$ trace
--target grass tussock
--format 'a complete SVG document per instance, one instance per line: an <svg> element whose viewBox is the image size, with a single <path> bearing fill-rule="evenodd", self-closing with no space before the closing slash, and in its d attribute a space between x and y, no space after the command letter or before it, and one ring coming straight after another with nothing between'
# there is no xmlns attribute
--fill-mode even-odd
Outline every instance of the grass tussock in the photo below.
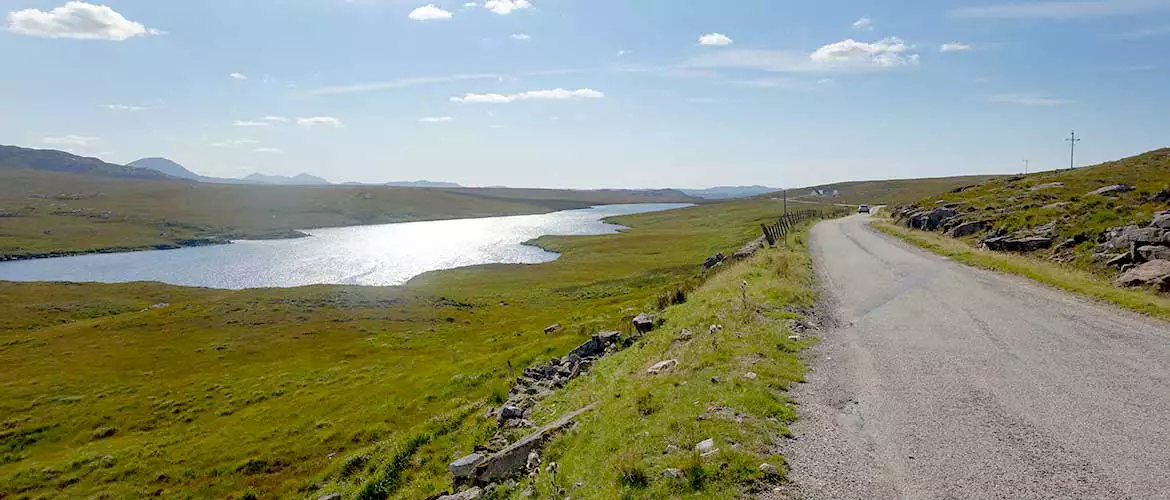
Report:
<svg viewBox="0 0 1170 500"><path fill-rule="evenodd" d="M1170 297L1162 296L1149 291L1118 288L1107 278L1095 273L1064 264L1053 262L1030 256L1000 253L978 249L968 242L945 237L939 234L907 229L887 222L879 222L873 224L878 230L930 251L966 264L991 270L1019 275L1063 290L1106 302L1137 312L1165 320L1170 320Z"/></svg>

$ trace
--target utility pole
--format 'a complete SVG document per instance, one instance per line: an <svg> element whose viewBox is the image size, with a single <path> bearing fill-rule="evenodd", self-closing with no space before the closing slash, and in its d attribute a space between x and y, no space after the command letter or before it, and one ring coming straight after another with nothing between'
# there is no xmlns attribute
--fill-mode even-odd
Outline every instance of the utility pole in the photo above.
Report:
<svg viewBox="0 0 1170 500"><path fill-rule="evenodd" d="M1029 170L1029 166L1030 160L1025 159L1024 161L1023 159L1024 165L1024 174L1027 175Z"/></svg>
<svg viewBox="0 0 1170 500"><path fill-rule="evenodd" d="M1081 141L1081 139L1077 138L1074 131L1071 132L1070 138L1065 140L1070 143L1070 170L1075 169L1075 148L1077 143Z"/></svg>

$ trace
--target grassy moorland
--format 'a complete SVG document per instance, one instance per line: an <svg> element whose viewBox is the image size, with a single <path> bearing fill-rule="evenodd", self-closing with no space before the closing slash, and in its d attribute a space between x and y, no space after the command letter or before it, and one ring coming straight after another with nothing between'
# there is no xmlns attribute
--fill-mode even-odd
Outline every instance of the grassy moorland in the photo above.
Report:
<svg viewBox="0 0 1170 500"><path fill-rule="evenodd" d="M925 196L914 204L918 207L933 208L942 203L957 207L964 221L989 221L988 230L963 238L969 243L973 243L989 231L1012 233L1055 222L1054 243L1059 243L1074 238L1082 242L1074 246L1033 252L1032 257L1058 259L1077 269L1093 272L1106 277L1116 276L1117 270L1093 259L1093 251L1101 234L1109 228L1131 224L1146 225L1155 213L1170 208L1170 147L1128 158L1073 170L1053 171L995 179L958 192L941 191ZM1091 194L1095 189L1118 184L1130 185L1132 190L1107 196Z"/></svg>
<svg viewBox="0 0 1170 500"><path fill-rule="evenodd" d="M192 240L292 237L297 229L367 224L540 213L600 204L687 201L686 197L668 192L617 192L595 191L483 189L451 190L370 186L273 186L216 184L10 168L0 165L0 258L52 254L70 254L103 251L119 251L190 244ZM139 170L110 165L106 169Z"/></svg>
<svg viewBox="0 0 1170 500"><path fill-rule="evenodd" d="M814 201L824 203L887 205L908 204L936 194L945 192L961 187L974 185L996 178L996 176L976 175L938 178L907 179L846 182L788 190L790 199ZM812 196L811 191L820 189L831 192L835 190L839 192L839 196Z"/></svg>
<svg viewBox="0 0 1170 500"><path fill-rule="evenodd" d="M626 329L633 314L656 307L658 294L698 279L700 262L712 253L732 250L757 234L759 223L773 218L780 208L776 201L754 200L618 218L634 229L617 235L541 238L539 245L564 253L558 262L532 266L496 265L432 273L396 288L324 287L223 291L148 284L83 285L0 283L0 431L0 491L12 498L66 497L177 498L310 497L331 485L377 483L392 498L420 498L448 488L447 461L489 436L495 425L482 419L483 404L500 399L508 388L507 362L517 367L567 351L601 328ZM808 302L808 296L770 283L762 267L760 279L750 277L752 298ZM781 384L794 373L769 361L757 370L761 381ZM668 312L671 328L706 321L716 312ZM720 317L732 332L762 332L767 321ZM703 356L720 356L696 351L681 373L700 374ZM739 404L731 403L783 417L778 403ZM735 347L768 354L766 342ZM566 329L548 336L541 329L557 321ZM802 280L803 263L784 270ZM728 374L728 388L747 387ZM709 307L725 292L710 292ZM648 354L663 347L651 342Z"/></svg>

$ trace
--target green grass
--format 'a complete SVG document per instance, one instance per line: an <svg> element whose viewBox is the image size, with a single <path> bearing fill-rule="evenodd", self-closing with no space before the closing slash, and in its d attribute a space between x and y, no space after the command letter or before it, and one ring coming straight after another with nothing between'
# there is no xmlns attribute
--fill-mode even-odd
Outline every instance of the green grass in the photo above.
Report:
<svg viewBox="0 0 1170 500"><path fill-rule="evenodd" d="M644 193L522 189L465 189L455 190L361 186L269 186L213 184L104 177L92 175L0 168L0 258L44 254L66 254L144 249L160 245L175 245L187 240L211 238L253 239L287 237L293 230L353 225L538 213L602 204L648 202L687 201L666 193Z"/></svg>
<svg viewBox="0 0 1170 500"><path fill-rule="evenodd" d="M1137 312L1165 320L1170 320L1170 298L1141 289L1123 289L1115 287L1110 280L1098 274L1071 266L1024 255L1000 253L978 249L967 242L946 237L939 234L908 229L885 222L877 221L872 225L881 231L933 252L950 258L962 263L996 271L1019 275L1063 290L1106 302Z"/></svg>
<svg viewBox="0 0 1170 500"><path fill-rule="evenodd" d="M616 235L540 238L540 245L564 253L559 261L538 265L493 265L426 274L401 287L371 288L334 286L228 291L145 284L78 284L0 283L0 477L0 490L14 497L86 497L103 494L111 498L241 498L246 491L261 497L314 497L322 485L342 485L349 492L386 492L396 498L422 498L450 487L446 465L454 453L486 440L493 426L479 418L488 403L508 391L507 362L518 369L565 352L599 329L628 329L630 317L655 307L659 295L699 281L700 263L715 252L729 253L758 234L759 223L773 220L781 208L775 201L753 200L617 218L632 229ZM787 296L749 277L758 300L781 304ZM763 380L781 383L784 367L756 369ZM667 315L671 329L691 321L673 311ZM550 336L541 330L554 322L566 327ZM768 400L754 395L766 409Z"/></svg>
<svg viewBox="0 0 1170 500"><path fill-rule="evenodd" d="M549 422L570 411L598 401L597 409L581 416L577 426L549 444L542 457L544 463L558 462L560 472L554 477L545 470L537 477L496 495L499 499L517 497L530 486L539 498L734 498L765 483L774 484L782 478L765 478L759 464L770 463L785 471L785 459L776 452L776 443L789 433L786 426L796 418L795 406L785 395L791 384L803 380L804 367L798 354L808 341L790 341L787 320L801 317L800 311L810 310L816 298L804 231L790 237L790 246L763 250L753 260L732 265L695 290L684 304L669 307L662 314L665 324L628 349L602 360L588 376L572 381L564 391L539 403L533 410L538 422ZM696 443L712 437L721 452L702 459L693 451ZM646 368L669 358L680 363L668 372L650 376ZM681 481L663 476L667 468L681 469L686 475ZM453 448L448 451L454 458L470 452L470 448ZM690 341L676 340L684 328L694 333ZM723 329L711 334L711 324L723 325ZM757 374L755 380L744 377L749 372Z"/></svg>
<svg viewBox="0 0 1170 500"><path fill-rule="evenodd" d="M799 199L824 203L887 205L908 204L939 193L943 193L959 187L979 184L998 177L986 175L907 179L846 182L789 190L789 199ZM839 196L822 197L809 195L816 188L830 191L839 190ZM771 197L777 194L766 195Z"/></svg>

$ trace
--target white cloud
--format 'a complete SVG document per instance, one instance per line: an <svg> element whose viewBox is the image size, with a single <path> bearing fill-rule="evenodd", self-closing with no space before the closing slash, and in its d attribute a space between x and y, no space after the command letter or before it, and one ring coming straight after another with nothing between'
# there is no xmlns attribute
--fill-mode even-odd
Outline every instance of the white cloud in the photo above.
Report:
<svg viewBox="0 0 1170 500"><path fill-rule="evenodd" d="M873 29L873 22L870 18L866 17L862 17L852 23L851 27L856 30L869 31Z"/></svg>
<svg viewBox="0 0 1170 500"><path fill-rule="evenodd" d="M794 90L807 88L808 86L805 82L793 78L781 77L772 77L770 78L759 78L747 80L740 80L729 82L737 85L747 87L763 89L785 89Z"/></svg>
<svg viewBox="0 0 1170 500"><path fill-rule="evenodd" d="M633 51L622 49L617 52L618 57L629 55L633 53Z"/></svg>
<svg viewBox="0 0 1170 500"><path fill-rule="evenodd" d="M133 37L165 34L161 31L147 28L141 23L130 21L108 6L91 4L79 1L71 1L47 12L36 9L28 9L10 12L8 16L9 30L18 34L41 37L123 41Z"/></svg>
<svg viewBox="0 0 1170 500"><path fill-rule="evenodd" d="M403 88L425 85L446 83L458 81L488 79L496 80L501 79L501 75L493 74L459 74L450 76L430 77L408 77L390 81L362 83L322 87L307 91L312 95L326 95L365 92Z"/></svg>
<svg viewBox="0 0 1170 500"><path fill-rule="evenodd" d="M530 40L532 38L528 35L523 33L518 33L520 34L513 34L512 33L511 38L515 40L526 41Z"/></svg>
<svg viewBox="0 0 1170 500"><path fill-rule="evenodd" d="M210 146L215 147L229 147L241 145L254 145L259 143L258 141L251 139L237 139L233 140L228 140L220 141L209 143Z"/></svg>
<svg viewBox="0 0 1170 500"><path fill-rule="evenodd" d="M462 5L463 8L474 8L479 6L479 4L475 2L467 2L463 4Z"/></svg>
<svg viewBox="0 0 1170 500"><path fill-rule="evenodd" d="M263 118L264 121L273 122L277 122L282 123L290 121L288 118L281 116L267 116Z"/></svg>
<svg viewBox="0 0 1170 500"><path fill-rule="evenodd" d="M268 122L258 121L237 120L233 122L233 126L240 127L266 127L270 125Z"/></svg>
<svg viewBox="0 0 1170 500"><path fill-rule="evenodd" d="M441 116L437 117L426 117L416 120L421 123L436 123L449 122L454 121L454 118L447 116Z"/></svg>
<svg viewBox="0 0 1170 500"><path fill-rule="evenodd" d="M1076 0L1072 1L1057 1L1014 3L961 8L950 11L951 17L994 19L1065 19L1117 15L1129 15L1162 10L1170 10L1170 3L1163 0Z"/></svg>
<svg viewBox="0 0 1170 500"><path fill-rule="evenodd" d="M735 41L726 35L719 33L711 33L709 34L700 35L698 43L705 46L728 46L733 44Z"/></svg>
<svg viewBox="0 0 1170 500"><path fill-rule="evenodd" d="M825 78L817 81L817 84L824 87L832 87L836 85L836 81L830 78Z"/></svg>
<svg viewBox="0 0 1170 500"><path fill-rule="evenodd" d="M92 143L101 140L96 137L92 137L73 135L64 135L66 136L54 137L46 137L42 139L42 142L46 144L59 145L84 146L88 146Z"/></svg>
<svg viewBox="0 0 1170 500"><path fill-rule="evenodd" d="M341 128L344 126L341 121L333 117L320 116L322 117L301 117L296 119L296 123L302 127L311 128Z"/></svg>
<svg viewBox="0 0 1170 500"><path fill-rule="evenodd" d="M809 57L813 61L819 64L831 67L870 67L887 68L918 64L920 57L916 54L906 54L911 48L904 42L896 37L889 37L873 43L861 42L851 39L826 45L813 52Z"/></svg>
<svg viewBox="0 0 1170 500"><path fill-rule="evenodd" d="M1029 94L1001 94L989 97L988 101L994 103L1011 104L1029 106L1057 106L1077 103L1076 101L1064 99L1051 98Z"/></svg>
<svg viewBox="0 0 1170 500"><path fill-rule="evenodd" d="M141 111L147 109L146 107L134 105L116 104L106 104L99 106L108 110L121 111L134 112Z"/></svg>
<svg viewBox="0 0 1170 500"><path fill-rule="evenodd" d="M451 12L444 10L432 4L428 4L428 5L414 9L408 16L409 19L419 21L444 20L452 19L453 15Z"/></svg>
<svg viewBox="0 0 1170 500"><path fill-rule="evenodd" d="M528 0L488 0L482 5L488 10L499 15L507 15L511 13L515 10L521 10L531 8L533 4Z"/></svg>
<svg viewBox="0 0 1170 500"><path fill-rule="evenodd" d="M526 100L572 100L595 99L604 98L604 93L595 90L587 89L569 90L559 88L551 90L540 90L530 91L514 94L479 94L469 93L462 97L452 97L449 101L459 103L483 103L500 104Z"/></svg>
<svg viewBox="0 0 1170 500"><path fill-rule="evenodd" d="M1170 35L1170 25L1143 29L1126 32L1110 34L1105 36L1118 39L1137 39L1161 36Z"/></svg>
<svg viewBox="0 0 1170 500"><path fill-rule="evenodd" d="M252 151L259 153L279 153L283 152L281 149L277 148L265 147L257 148Z"/></svg>
<svg viewBox="0 0 1170 500"><path fill-rule="evenodd" d="M948 43L941 44L940 51L943 52L953 52L968 51L973 50L974 47L972 45L963 43L955 42Z"/></svg>
<svg viewBox="0 0 1170 500"><path fill-rule="evenodd" d="M229 75L232 79L241 80L248 80L248 78L246 75L236 72L234 72Z"/></svg>

